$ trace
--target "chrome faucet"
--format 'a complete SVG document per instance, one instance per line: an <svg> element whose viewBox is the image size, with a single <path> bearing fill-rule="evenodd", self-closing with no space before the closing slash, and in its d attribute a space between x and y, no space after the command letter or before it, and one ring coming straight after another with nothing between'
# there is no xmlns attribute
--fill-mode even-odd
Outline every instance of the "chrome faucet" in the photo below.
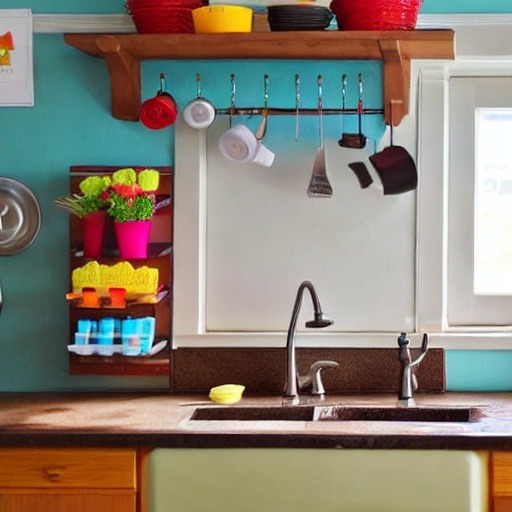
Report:
<svg viewBox="0 0 512 512"><path fill-rule="evenodd" d="M418 365L422 361L426 354L428 349L428 335L425 333L423 337L421 349L419 356L413 361L409 347L409 340L406 333L402 332L398 338L399 352L399 359L401 363L400 389L398 403L399 406L413 407L416 405L413 397L413 392L417 390L418 384L416 376L413 372L413 368Z"/></svg>
<svg viewBox="0 0 512 512"><path fill-rule="evenodd" d="M287 358L286 379L284 392L284 396L298 400L298 390L312 385L312 394L322 396L326 393L321 378L321 370L325 367L335 367L339 364L334 361L317 361L311 365L307 375L301 377L298 373L296 364L295 335L297 321L301 307L303 294L305 289L309 291L312 301L314 309L314 320L309 321L305 324L307 328L322 328L332 325L333 321L323 314L317 294L313 284L309 281L304 281L299 287L296 298L288 331L287 340Z"/></svg>

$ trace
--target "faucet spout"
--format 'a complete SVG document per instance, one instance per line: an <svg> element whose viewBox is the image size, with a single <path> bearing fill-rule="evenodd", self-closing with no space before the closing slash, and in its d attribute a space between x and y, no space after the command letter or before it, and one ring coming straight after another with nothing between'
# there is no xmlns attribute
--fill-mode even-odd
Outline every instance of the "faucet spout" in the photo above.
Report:
<svg viewBox="0 0 512 512"><path fill-rule="evenodd" d="M308 290L313 304L314 312L314 320L306 322L306 327L311 328L323 328L331 325L334 321L325 316L321 308L317 293L313 285L310 281L304 281L299 287L297 293L293 309L287 337L287 358L286 379L284 393L285 397L298 397L298 375L296 362L295 335L297 321L302 303L304 290Z"/></svg>

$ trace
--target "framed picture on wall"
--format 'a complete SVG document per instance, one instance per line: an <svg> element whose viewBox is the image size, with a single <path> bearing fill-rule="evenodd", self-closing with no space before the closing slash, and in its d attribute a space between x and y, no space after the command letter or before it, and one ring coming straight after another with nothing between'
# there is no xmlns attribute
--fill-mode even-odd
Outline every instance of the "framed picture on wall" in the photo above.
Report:
<svg viewBox="0 0 512 512"><path fill-rule="evenodd" d="M0 9L0 107L7 106L34 106L33 70L33 58L32 51L33 47L32 14L30 9Z"/></svg>

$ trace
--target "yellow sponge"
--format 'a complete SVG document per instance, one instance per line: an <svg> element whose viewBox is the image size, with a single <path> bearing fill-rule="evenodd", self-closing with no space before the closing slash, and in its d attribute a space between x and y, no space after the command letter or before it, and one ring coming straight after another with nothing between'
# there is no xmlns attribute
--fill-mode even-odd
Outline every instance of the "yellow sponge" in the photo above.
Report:
<svg viewBox="0 0 512 512"><path fill-rule="evenodd" d="M86 287L90 287L95 288L99 296L108 296L108 289L112 287L125 288L128 295L153 294L157 293L159 276L158 269L152 268L145 266L135 269L129 262L123 261L111 266L100 264L95 260L89 262L83 266L73 270L71 276L73 292L77 293Z"/></svg>
<svg viewBox="0 0 512 512"><path fill-rule="evenodd" d="M226 384L211 388L209 395L209 398L213 401L217 403L228 404L232 404L236 403L241 400L243 392L246 386L234 384Z"/></svg>

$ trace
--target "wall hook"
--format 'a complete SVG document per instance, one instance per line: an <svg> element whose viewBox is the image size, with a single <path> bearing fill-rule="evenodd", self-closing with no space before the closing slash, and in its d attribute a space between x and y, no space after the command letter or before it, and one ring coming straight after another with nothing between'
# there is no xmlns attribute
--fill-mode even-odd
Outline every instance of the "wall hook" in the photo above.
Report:
<svg viewBox="0 0 512 512"><path fill-rule="evenodd" d="M163 94L165 92L166 88L166 82L165 84L166 77L164 73L160 73L160 85L159 94Z"/></svg>
<svg viewBox="0 0 512 512"><path fill-rule="evenodd" d="M295 142L297 142L299 138L299 119L300 99L301 99L300 92L300 87L301 83L299 74L296 74L295 77Z"/></svg>
<svg viewBox="0 0 512 512"><path fill-rule="evenodd" d="M197 98L201 98L202 96L201 77L200 73L197 73L196 76L196 84Z"/></svg>
<svg viewBox="0 0 512 512"><path fill-rule="evenodd" d="M264 106L261 112L262 118L259 126L255 133L257 140L261 140L265 137L267 126L267 120L269 113L268 105L269 93L268 91L269 87L269 78L268 74L264 74Z"/></svg>
<svg viewBox="0 0 512 512"><path fill-rule="evenodd" d="M232 118L235 113L236 109L236 105L235 107L236 102L235 97L236 99L236 87L235 74L231 74L230 77L231 86L230 95L230 99L229 120L229 125L231 129L232 123Z"/></svg>
<svg viewBox="0 0 512 512"><path fill-rule="evenodd" d="M342 109L343 113L345 112L346 108L346 103L347 83L347 76L348 75L344 74L342 76Z"/></svg>

